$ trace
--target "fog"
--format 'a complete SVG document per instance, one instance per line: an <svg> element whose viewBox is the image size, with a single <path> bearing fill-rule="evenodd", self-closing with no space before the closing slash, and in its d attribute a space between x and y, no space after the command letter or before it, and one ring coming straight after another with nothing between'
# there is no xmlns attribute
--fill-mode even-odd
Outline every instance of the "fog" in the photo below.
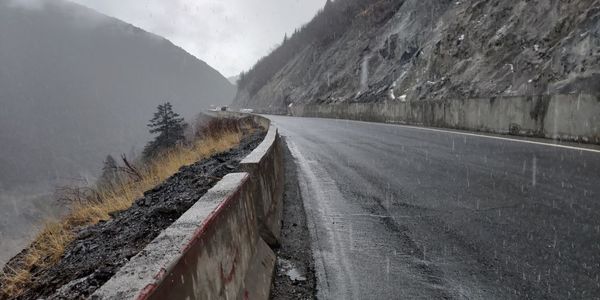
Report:
<svg viewBox="0 0 600 300"><path fill-rule="evenodd" d="M298 28L309 21L319 9L323 8L326 0L182 0L175 1L154 0L70 0L97 10L107 15L112 16L167 38L218 70L226 76L233 76L251 68L259 58L265 55L277 44L281 42L285 34L289 36Z"/></svg>
<svg viewBox="0 0 600 300"><path fill-rule="evenodd" d="M0 263L25 243L32 232L31 227L60 210L49 198L54 186L82 179L92 181L100 170L102 161L107 154L133 153L140 150L149 138L146 126L157 104L170 100L176 111L187 119L212 105L229 103L235 94L234 87L220 73L167 40L115 19L101 15L80 5L58 1L22 0L0 1L0 146L0 217Z"/></svg>
<svg viewBox="0 0 600 300"><path fill-rule="evenodd" d="M0 195L0 229L0 241L2 241L2 249L0 252L0 264L6 261L30 241L34 236L37 231L39 225L43 223L43 220L51 218L60 214L61 210L60 206L56 206L52 199L53 194L49 192L52 188L52 184L34 184L36 185L20 186L10 190L4 190Z"/></svg>

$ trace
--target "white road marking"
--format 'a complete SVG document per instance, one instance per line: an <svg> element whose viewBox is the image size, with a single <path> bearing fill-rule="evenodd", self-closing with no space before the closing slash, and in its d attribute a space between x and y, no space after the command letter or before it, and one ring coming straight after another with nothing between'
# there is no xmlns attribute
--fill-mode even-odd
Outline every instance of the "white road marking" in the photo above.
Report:
<svg viewBox="0 0 600 300"><path fill-rule="evenodd" d="M457 131L440 129L427 127L415 126L398 124L382 123L361 121L353 120L333 119L333 120L344 121L348 121L371 124L374 125L380 125L402 127L419 130L447 133L461 135L477 137L493 139L516 142L539 145L552 147L561 148L572 150L583 151L595 153L600 153L600 149L585 148L553 143L545 142L540 142L523 139L516 139L497 136L480 134Z"/></svg>

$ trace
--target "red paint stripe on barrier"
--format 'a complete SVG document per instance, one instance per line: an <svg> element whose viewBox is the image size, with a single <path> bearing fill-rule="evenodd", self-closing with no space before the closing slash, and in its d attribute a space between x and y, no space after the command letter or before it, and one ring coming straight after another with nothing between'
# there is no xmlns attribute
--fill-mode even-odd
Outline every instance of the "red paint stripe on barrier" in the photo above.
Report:
<svg viewBox="0 0 600 300"><path fill-rule="evenodd" d="M237 197L239 200L242 188L248 180L249 176L245 175L244 177L236 187L236 189L209 214L199 229L197 229L188 243L182 248L182 253L173 261L176 262L170 266L168 271L163 268L153 277L158 281L155 283L149 284L142 289L136 298L136 300L147 300L157 288L162 284L167 273L168 272L177 267L181 260L192 246L200 240L215 225L222 212L233 205L233 202ZM232 277L229 282L233 280L233 274L235 274L235 265L237 261L237 253L230 274L227 275Z"/></svg>
<svg viewBox="0 0 600 300"><path fill-rule="evenodd" d="M136 299L137 300L141 300L145 299L156 289L157 285L155 284L150 284L145 287L141 291Z"/></svg>
<svg viewBox="0 0 600 300"><path fill-rule="evenodd" d="M199 229L197 229L189 243L184 246L182 250L183 253L187 252L192 245L197 242L197 240L201 239L203 235L217 223L217 220L220 216L222 211L223 211L231 206L234 199L239 198L241 191L242 186L245 184L248 179L247 174L238 186L237 186L235 191L228 197L218 205L216 209L212 212L209 215Z"/></svg>
<svg viewBox="0 0 600 300"><path fill-rule="evenodd" d="M158 284L148 284L140 293L136 299L141 300L145 299L156 289L157 285ZM159 272L152 277L158 282L162 280L165 276L167 271L165 268L161 268Z"/></svg>
<svg viewBox="0 0 600 300"><path fill-rule="evenodd" d="M161 269L154 277L154 279L158 281L158 280L162 280L162 279L166 274L166 270L165 268L161 268Z"/></svg>

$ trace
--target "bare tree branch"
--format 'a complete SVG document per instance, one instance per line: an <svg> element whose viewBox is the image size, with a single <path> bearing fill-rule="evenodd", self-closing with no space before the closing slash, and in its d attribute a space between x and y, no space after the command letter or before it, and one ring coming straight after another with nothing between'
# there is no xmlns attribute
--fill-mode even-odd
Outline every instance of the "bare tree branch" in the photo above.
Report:
<svg viewBox="0 0 600 300"><path fill-rule="evenodd" d="M122 160L125 165L125 167L119 167L119 170L124 172L133 177L134 177L134 180L139 181L143 179L142 175L141 174L138 169L131 164L127 159L125 154L122 154L121 157Z"/></svg>

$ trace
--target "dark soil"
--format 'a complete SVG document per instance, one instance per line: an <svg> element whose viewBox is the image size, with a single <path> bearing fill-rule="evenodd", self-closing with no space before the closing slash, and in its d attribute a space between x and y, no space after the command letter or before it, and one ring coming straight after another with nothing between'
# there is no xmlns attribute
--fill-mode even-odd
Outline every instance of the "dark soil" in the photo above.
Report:
<svg viewBox="0 0 600 300"><path fill-rule="evenodd" d="M283 213L281 246L277 251L277 262L275 276L271 290L271 299L315 299L316 285L313 256L311 246L311 241L306 220L306 215L298 184L297 172L294 160L286 145L284 149L285 173L285 191L283 200L284 204Z"/></svg>
<svg viewBox="0 0 600 300"><path fill-rule="evenodd" d="M261 142L264 136L265 131L257 131L244 137L238 147L226 152L200 161L192 165L183 167L174 175L153 189L146 192L143 197L137 200L131 208L113 215L113 219L86 228L80 231L74 241L68 246L62 259L52 268L34 273L33 284L19 299L83 299L91 294L113 276L128 260L139 252L157 236L160 232L171 224L187 210L217 182L217 178L221 178L227 174L238 171L239 162Z"/></svg>

